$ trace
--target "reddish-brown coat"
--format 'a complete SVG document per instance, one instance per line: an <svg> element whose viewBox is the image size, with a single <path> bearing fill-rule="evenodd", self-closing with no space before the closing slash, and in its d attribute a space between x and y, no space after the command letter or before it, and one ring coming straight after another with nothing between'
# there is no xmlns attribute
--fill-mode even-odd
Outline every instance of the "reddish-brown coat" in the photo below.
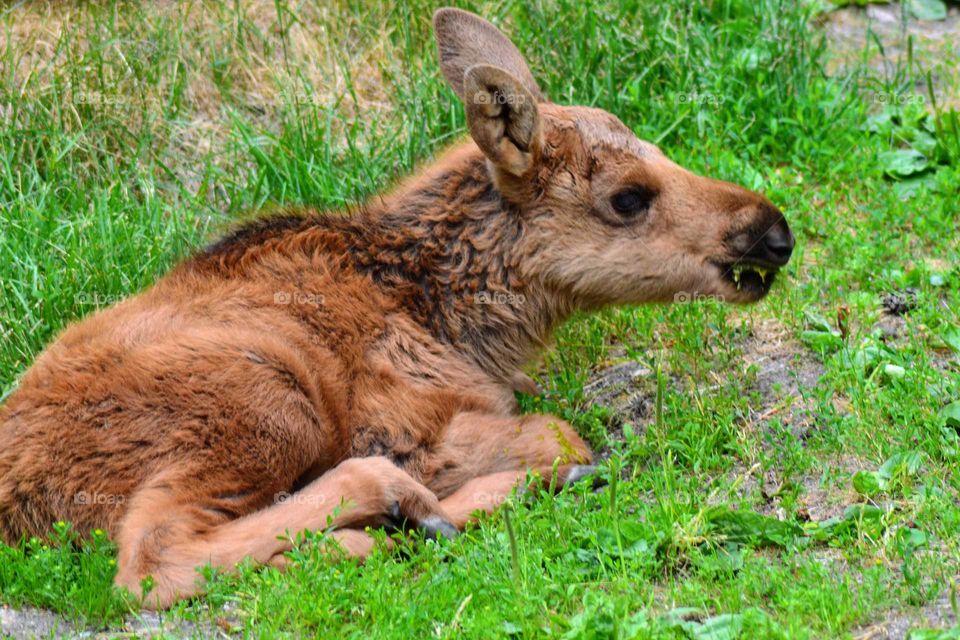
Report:
<svg viewBox="0 0 960 640"><path fill-rule="evenodd" d="M182 264L144 293L72 325L40 356L0 411L0 535L9 542L47 532L54 521L69 520L82 532L102 527L118 541L118 584L135 590L146 574L157 581L148 603L161 607L198 590L196 567L208 563L229 569L245 557L281 565L290 543L282 534L337 525L333 535L349 553L364 555L373 543L362 526L393 523L399 517L431 531L453 532L477 510L492 510L531 469L549 476L558 460L560 483L581 476L592 452L568 425L555 417L517 415L513 389L535 386L521 371L547 344L552 329L573 311L611 304L669 300L677 291L702 292L744 302L760 298L769 287L736 288L724 270L746 255L735 243L763 243L769 228L787 228L780 215L761 195L685 172L604 111L546 103L515 48L489 24L462 11L442 10L435 19L447 79L465 102L473 140L458 144L414 178L348 216L300 212L247 226ZM611 208L611 196L638 184L657 196L641 216L623 217ZM476 64L486 51L499 66ZM492 91L482 102L463 93Z"/></svg>

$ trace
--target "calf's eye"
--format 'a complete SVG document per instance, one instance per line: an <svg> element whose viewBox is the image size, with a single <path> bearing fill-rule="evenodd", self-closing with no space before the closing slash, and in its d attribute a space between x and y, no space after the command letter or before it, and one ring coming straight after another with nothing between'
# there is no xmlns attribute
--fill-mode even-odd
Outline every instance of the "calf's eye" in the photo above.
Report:
<svg viewBox="0 0 960 640"><path fill-rule="evenodd" d="M652 190L642 186L634 186L621 190L611 197L611 207L620 215L626 217L633 217L646 211L650 206L656 195Z"/></svg>

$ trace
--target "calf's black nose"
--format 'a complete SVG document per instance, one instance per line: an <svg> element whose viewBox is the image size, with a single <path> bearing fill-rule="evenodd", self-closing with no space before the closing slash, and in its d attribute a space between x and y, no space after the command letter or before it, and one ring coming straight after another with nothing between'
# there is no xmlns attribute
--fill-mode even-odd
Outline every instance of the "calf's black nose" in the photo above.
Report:
<svg viewBox="0 0 960 640"><path fill-rule="evenodd" d="M735 250L743 251L742 257L760 264L779 267L785 265L790 259L795 243L794 237L782 213L772 205L766 203L759 208L752 224L735 236L732 246Z"/></svg>
<svg viewBox="0 0 960 640"><path fill-rule="evenodd" d="M786 265L790 258L795 244L795 239L782 215L780 221L767 231L762 240L763 246L769 260L780 265Z"/></svg>

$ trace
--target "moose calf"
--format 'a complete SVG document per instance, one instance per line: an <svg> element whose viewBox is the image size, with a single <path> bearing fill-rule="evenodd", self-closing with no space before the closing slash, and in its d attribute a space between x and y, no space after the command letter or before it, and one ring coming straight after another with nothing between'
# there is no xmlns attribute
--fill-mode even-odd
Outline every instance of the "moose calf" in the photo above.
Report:
<svg viewBox="0 0 960 640"><path fill-rule="evenodd" d="M789 260L794 240L781 212L762 196L735 185L692 175L604 110L551 103L541 91L517 48L490 23L458 9L440 9L433 18L442 72L465 106L470 136L411 179L351 215L304 213L261 220L238 230L185 262L143 293L71 326L38 358L0 412L0 535L10 543L47 532L55 520L71 520L80 531L104 528L119 545L117 584L138 592L142 578L154 577L146 605L161 608L201 590L196 569L208 563L228 570L245 558L282 565L292 533L335 525L330 535L350 554L363 556L374 544L363 528L405 522L434 534L453 535L477 512L487 512L533 469L550 478L555 464L561 486L590 472L591 451L568 424L552 416L518 414L513 390L533 385L521 370L544 346L553 328L573 312L610 305L671 301L678 292L716 296L744 304L767 294L775 272Z"/></svg>

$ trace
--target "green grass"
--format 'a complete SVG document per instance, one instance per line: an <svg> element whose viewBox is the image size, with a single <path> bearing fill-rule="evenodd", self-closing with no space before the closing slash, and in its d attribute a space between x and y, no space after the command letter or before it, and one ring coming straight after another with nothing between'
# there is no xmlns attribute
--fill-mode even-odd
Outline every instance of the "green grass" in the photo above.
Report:
<svg viewBox="0 0 960 640"><path fill-rule="evenodd" d="M739 1L586 2L487 2L468 7L502 25L524 52L546 92L555 101L605 107L690 169L762 190L785 211L799 241L795 258L768 300L752 308L730 308L713 303L612 310L568 322L537 373L546 389L542 397L521 399L525 411L552 411L571 420L607 459L602 468L611 485L596 494L581 488L537 500L519 499L453 541L408 546L403 553L378 552L363 565L330 562L307 540L286 574L246 567L237 577L213 576L208 596L176 606L166 617L215 624L225 618L237 632L253 636L791 638L851 637L873 623L902 615L918 622L935 609L949 627L960 568L960 434L942 409L960 398L960 257L957 186L960 181L960 130L956 114L940 113L927 98L893 111L875 99L877 91L909 96L923 69L916 60L902 60L886 78L859 68L844 77L825 74L828 50L805 2ZM278 2L188 6L189 19L153 6L104 2L54 8L17 4L0 14L0 382L4 398L36 355L69 322L144 287L231 222L261 208L293 203L332 209L379 192L465 131L462 108L440 79L429 28L433 4L422 0L371 10L362 2ZM100 536L81 544L64 525L48 540L0 548L0 602L54 609L75 622L114 629L137 607L110 587L116 550ZM639 360L654 373L637 383L654 409L634 424L622 425L611 408L590 403L582 388L598 368L624 358ZM793 393L763 390L763 345L779 348L790 373L810 367L822 374ZM883 333L882 296L911 287L917 299L894 338ZM890 179L888 151L922 150L929 162L906 182ZM48 34L26 18L48 11L63 29Z"/></svg>

